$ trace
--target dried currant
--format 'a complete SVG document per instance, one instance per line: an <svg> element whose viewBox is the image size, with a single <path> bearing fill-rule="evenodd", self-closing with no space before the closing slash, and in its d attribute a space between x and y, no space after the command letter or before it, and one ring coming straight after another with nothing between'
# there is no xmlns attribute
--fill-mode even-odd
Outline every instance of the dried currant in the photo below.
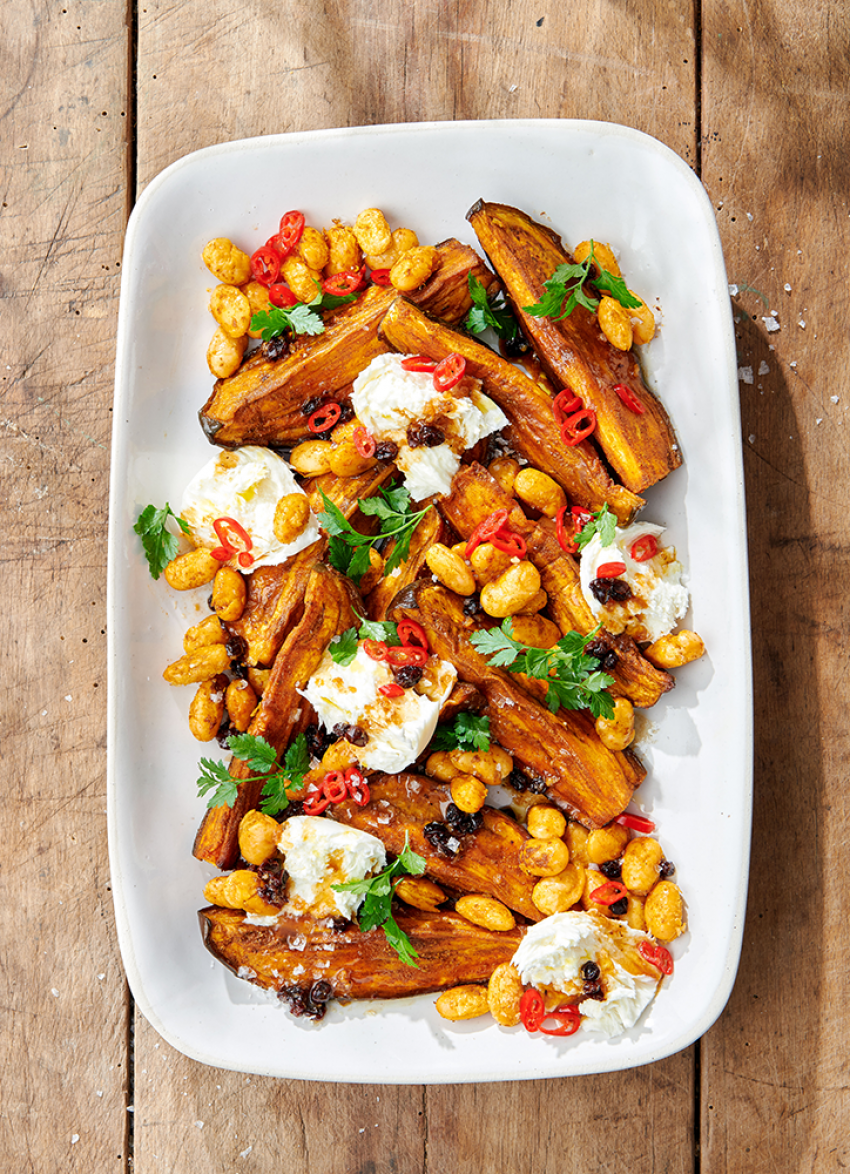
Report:
<svg viewBox="0 0 850 1174"><path fill-rule="evenodd" d="M627 581L617 578L596 578L590 582L590 590L596 600L603 605L610 601L623 602L632 597L632 591Z"/></svg>
<svg viewBox="0 0 850 1174"><path fill-rule="evenodd" d="M433 425L419 421L415 421L407 427L407 441L410 448L424 447L435 447L445 442L445 435L444 431Z"/></svg>

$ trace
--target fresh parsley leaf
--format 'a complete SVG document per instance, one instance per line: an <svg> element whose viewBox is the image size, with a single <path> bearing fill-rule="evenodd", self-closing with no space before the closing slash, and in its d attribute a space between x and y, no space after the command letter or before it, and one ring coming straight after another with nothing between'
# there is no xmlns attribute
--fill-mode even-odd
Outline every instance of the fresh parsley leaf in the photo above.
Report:
<svg viewBox="0 0 850 1174"><path fill-rule="evenodd" d="M600 630L600 624L584 637L578 632L569 632L551 649L539 649L526 646L513 638L512 620L506 618L500 628L475 632L470 641L493 665L545 681L547 686L546 704L553 713L561 709L589 709L594 718L601 716L611 718L614 713L614 702L608 690L614 678L599 670L597 658L586 655L585 649Z"/></svg>
<svg viewBox="0 0 850 1174"><path fill-rule="evenodd" d="M575 541L579 551L584 550L594 536L598 534L603 548L612 545L615 539L617 520L616 516L609 510L606 502L600 510L593 513L590 521L586 523L575 537Z"/></svg>
<svg viewBox="0 0 850 1174"><path fill-rule="evenodd" d="M329 540L328 559L332 567L344 574L347 573L351 558L351 549L345 541L338 536L332 535Z"/></svg>
<svg viewBox="0 0 850 1174"><path fill-rule="evenodd" d="M273 774L277 753L273 746L263 737L245 733L231 735L227 742L228 749L252 771L259 772L244 778L234 778L224 762L201 758L201 774L197 781L199 796L212 792L207 804L209 808L220 806L233 807L241 783L264 779L259 810L274 816L288 805L287 789L298 789L310 768L310 758L304 734L300 734L287 749L283 765Z"/></svg>
<svg viewBox="0 0 850 1174"><path fill-rule="evenodd" d="M322 310L331 310L356 299L357 294L343 295L326 294L316 282L317 296L308 303L298 302L288 307L276 307L270 305L268 310L260 311L252 316L250 330L255 331L261 330L263 339L267 341L288 331L294 334L319 335L326 330L321 314Z"/></svg>
<svg viewBox="0 0 850 1174"><path fill-rule="evenodd" d="M378 517L381 525L379 533L374 536L365 535L354 529L336 505L320 490L325 509L319 515L319 522L331 537L329 557L332 566L346 574L357 584L369 568L369 549L378 542L390 538L394 539L393 549L384 566L384 576L388 575L408 557L411 538L420 521L432 507L416 512L411 512L409 491L402 487L389 487L380 489L378 496L360 500L360 509L365 515Z"/></svg>
<svg viewBox="0 0 850 1174"><path fill-rule="evenodd" d="M251 770L263 773L268 773L274 765L277 758L277 751L265 738L247 733L238 733L230 736L227 743L228 747L238 759L244 762Z"/></svg>
<svg viewBox="0 0 850 1174"><path fill-rule="evenodd" d="M398 636L397 625L389 621L373 621L357 616L360 623L358 635L362 639L372 639L381 641L389 647L402 645Z"/></svg>
<svg viewBox="0 0 850 1174"><path fill-rule="evenodd" d="M416 959L418 955L411 942L409 937L398 925L390 913L384 922L382 927L388 942L396 952L403 963L408 966L417 967Z"/></svg>
<svg viewBox="0 0 850 1174"><path fill-rule="evenodd" d="M592 279L598 289L609 294L627 308L636 308L642 305L642 301L630 292L623 279L603 269L597 278Z"/></svg>
<svg viewBox="0 0 850 1174"><path fill-rule="evenodd" d="M212 808L220 806L232 807L237 797L239 782L230 775L228 767L222 762L203 757L200 761L200 775L197 780L198 794L202 797L212 792L207 802L207 807Z"/></svg>
<svg viewBox="0 0 850 1174"><path fill-rule="evenodd" d="M371 566L369 554L371 543L366 543L355 548L351 556L347 573L352 580L358 585L363 576L367 573Z"/></svg>
<svg viewBox="0 0 850 1174"><path fill-rule="evenodd" d="M601 268L597 276L591 276L590 271L594 261L594 243L591 239L589 256L582 263L562 264L557 267L550 278L544 282L545 293L539 302L523 307L524 311L535 317L549 317L557 321L562 320L570 315L578 304L595 313L599 305L599 300L586 293L584 289L585 282L590 281L600 290L610 295L626 307L638 307L642 303L631 294L622 279Z"/></svg>
<svg viewBox="0 0 850 1174"><path fill-rule="evenodd" d="M473 333L480 333L489 327L501 338L509 342L517 338L519 331L515 318L505 303L504 294L500 289L492 300L488 300L486 288L470 271L468 278L469 291L473 304L466 321L466 328Z"/></svg>
<svg viewBox="0 0 850 1174"><path fill-rule="evenodd" d="M478 716L470 713L462 712L457 715L452 723L438 726L431 744L431 750L447 750L460 749L464 751L482 750L487 751L490 747L490 722L487 716Z"/></svg>
<svg viewBox="0 0 850 1174"><path fill-rule="evenodd" d="M163 509L158 509L151 503L140 513L133 528L136 534L140 536L151 574L155 581L159 578L168 563L177 555L179 546L177 537L167 530L166 524L169 517L173 517L185 535L191 533L188 524L171 510L170 506L167 502Z"/></svg>
<svg viewBox="0 0 850 1174"><path fill-rule="evenodd" d="M405 875L421 875L426 869L426 860L411 849L406 834L404 847L396 860L375 876L331 886L334 891L347 891L363 896L364 900L357 915L360 929L365 932L381 926L388 941L405 965L416 966L414 959L418 956L408 936L398 925L392 916L391 908L395 883Z"/></svg>
<svg viewBox="0 0 850 1174"><path fill-rule="evenodd" d="M358 631L353 627L332 638L329 647L330 656L334 662L345 667L352 663L357 653L358 643Z"/></svg>

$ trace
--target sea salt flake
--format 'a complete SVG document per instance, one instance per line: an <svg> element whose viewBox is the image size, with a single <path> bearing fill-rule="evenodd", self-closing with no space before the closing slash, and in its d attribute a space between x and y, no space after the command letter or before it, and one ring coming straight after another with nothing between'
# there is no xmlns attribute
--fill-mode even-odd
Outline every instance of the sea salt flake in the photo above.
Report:
<svg viewBox="0 0 850 1174"><path fill-rule="evenodd" d="M791 361L789 365L791 369L796 369L798 364L797 365L797 361Z"/></svg>
<svg viewBox="0 0 850 1174"><path fill-rule="evenodd" d="M247 1157L252 1151L253 1147L251 1144L246 1149L240 1152L239 1156L243 1158Z"/></svg>
<svg viewBox="0 0 850 1174"><path fill-rule="evenodd" d="M80 1135L78 1134L73 1134L71 1137L71 1144L73 1145L77 1143L80 1139Z"/></svg>
<svg viewBox="0 0 850 1174"><path fill-rule="evenodd" d="M806 322L803 318L798 321L798 326L803 329L807 328L806 327Z"/></svg>
<svg viewBox="0 0 850 1174"><path fill-rule="evenodd" d="M752 222L753 220L753 214L749 212L746 213L746 214L748 221Z"/></svg>
<svg viewBox="0 0 850 1174"><path fill-rule="evenodd" d="M51 988L51 994L55 997L59 997L60 992L59 991L59 990L55 988Z"/></svg>
<svg viewBox="0 0 850 1174"><path fill-rule="evenodd" d="M748 436L748 440L750 444L754 443L756 439L755 434L751 434Z"/></svg>
<svg viewBox="0 0 850 1174"><path fill-rule="evenodd" d="M758 375L764 375L770 372L770 367L766 361L762 360L759 365L758 371Z"/></svg>
<svg viewBox="0 0 850 1174"><path fill-rule="evenodd" d="M822 423L822 418L816 418L816 424L818 425Z"/></svg>
<svg viewBox="0 0 850 1174"><path fill-rule="evenodd" d="M834 395L830 397L831 402L835 404L839 403L839 397L836 395Z"/></svg>
<svg viewBox="0 0 850 1174"><path fill-rule="evenodd" d="M785 283L783 288L786 292L790 292L792 291L792 287L789 283Z"/></svg>
<svg viewBox="0 0 850 1174"><path fill-rule="evenodd" d="M738 375L739 381L750 385L754 383L753 370L752 366L738 367Z"/></svg>
<svg viewBox="0 0 850 1174"><path fill-rule="evenodd" d="M769 316L762 316L762 321L764 322L766 330L769 332L775 332L779 330L780 326L773 314Z"/></svg>
<svg viewBox="0 0 850 1174"><path fill-rule="evenodd" d="M203 1129L204 1127L205 1122L202 1120L196 1120L195 1122L195 1126L199 1129Z"/></svg>
<svg viewBox="0 0 850 1174"><path fill-rule="evenodd" d="M730 297L737 296L739 292L739 288L737 284L730 284L728 287Z"/></svg>

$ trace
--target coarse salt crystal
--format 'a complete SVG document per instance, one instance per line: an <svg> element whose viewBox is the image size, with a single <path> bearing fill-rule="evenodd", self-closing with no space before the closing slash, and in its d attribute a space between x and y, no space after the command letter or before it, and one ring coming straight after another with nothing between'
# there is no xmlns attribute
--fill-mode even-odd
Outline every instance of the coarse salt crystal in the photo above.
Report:
<svg viewBox="0 0 850 1174"><path fill-rule="evenodd" d="M748 221L752 222L753 220L753 214L749 212L746 213L746 214Z"/></svg>
<svg viewBox="0 0 850 1174"><path fill-rule="evenodd" d="M772 313L770 316L762 316L762 319L768 332L774 332L779 330L780 326L775 317Z"/></svg>
<svg viewBox="0 0 850 1174"><path fill-rule="evenodd" d="M728 287L729 295L732 297L737 296L739 292L739 288L737 284L730 284Z"/></svg>
<svg viewBox="0 0 850 1174"><path fill-rule="evenodd" d="M754 380L753 373L753 368L750 366L738 368L738 377L740 381L746 384L753 384Z"/></svg>
<svg viewBox="0 0 850 1174"><path fill-rule="evenodd" d="M783 289L787 292L791 292L792 288L790 284L789 283L785 283Z"/></svg>
<svg viewBox="0 0 850 1174"><path fill-rule="evenodd" d="M816 424L818 425L822 423L822 418L816 418Z"/></svg>
<svg viewBox="0 0 850 1174"><path fill-rule="evenodd" d="M749 443L752 444L754 443L756 438L754 434L749 434L748 439Z"/></svg>
<svg viewBox="0 0 850 1174"><path fill-rule="evenodd" d="M71 1144L73 1145L77 1143L80 1139L80 1135L78 1134L73 1134L71 1137Z"/></svg>
<svg viewBox="0 0 850 1174"><path fill-rule="evenodd" d="M831 402L835 404L839 403L839 397L836 395L834 395L830 397Z"/></svg>
<svg viewBox="0 0 850 1174"><path fill-rule="evenodd" d="M763 375L768 374L770 370L769 366L766 361L762 360L759 365L758 372L759 375Z"/></svg>
<svg viewBox="0 0 850 1174"><path fill-rule="evenodd" d="M798 321L798 326L803 329L807 328L806 327L806 322L803 318Z"/></svg>

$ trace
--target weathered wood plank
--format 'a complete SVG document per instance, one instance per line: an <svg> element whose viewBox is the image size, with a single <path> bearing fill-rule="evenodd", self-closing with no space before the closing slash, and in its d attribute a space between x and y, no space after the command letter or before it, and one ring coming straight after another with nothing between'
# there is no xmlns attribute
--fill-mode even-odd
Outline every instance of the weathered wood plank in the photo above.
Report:
<svg viewBox="0 0 850 1174"><path fill-rule="evenodd" d="M500 3L390 5L377 14L372 5L342 1L316 9L230 9L216 0L178 4L150 1L139 11L139 187L175 159L201 146L250 135L336 126L460 118L583 117L624 122L657 135L690 161L696 159L693 37L689 6L677 12L660 2L627 13L606 4ZM415 1174L427 1170L543 1172L603 1168L614 1161L637 1171L693 1169L693 1058L690 1052L635 1073L566 1081L435 1088L379 1088L268 1081L204 1068L176 1054L139 1018L136 1037L135 1170L139 1174L179 1167L201 1172L240 1169L297 1174Z"/></svg>
<svg viewBox="0 0 850 1174"><path fill-rule="evenodd" d="M4 1011L0 1061L0 1169L20 1171L124 1169L127 1112L127 995L114 935L107 862L105 803L105 583L108 465L115 316L126 205L128 46L123 7L76 0L52 6L13 1L0 9L0 318L0 495L3 501L2 713L0 731L4 800L0 811L4 849L0 878L0 999Z"/></svg>
<svg viewBox="0 0 850 1174"><path fill-rule="evenodd" d="M175 159L203 146L247 136L352 125L441 120L512 118L585 118L621 122L657 136L693 165L696 157L693 7L650 0L628 11L600 0L590 4L519 1L508 5L482 0L463 5L390 3L378 9L362 0L336 0L319 8L271 7L252 17L252 10L193 0L178 4L152 0L141 8L138 65L139 180L142 186Z"/></svg>
<svg viewBox="0 0 850 1174"><path fill-rule="evenodd" d="M748 499L756 707L756 806L747 934L738 982L728 1010L703 1042L703 1166L714 1174L838 1169L848 1162L846 1047L850 1024L845 982L848 900L843 861L850 825L847 778L846 572L848 551L846 439L848 336L843 294L850 233L846 139L849 17L835 4L803 10L792 4L711 3L704 5L704 178L718 211L730 278L740 286L736 304ZM768 309L775 312L779 330L767 330ZM763 291L769 307L744 285Z"/></svg>

